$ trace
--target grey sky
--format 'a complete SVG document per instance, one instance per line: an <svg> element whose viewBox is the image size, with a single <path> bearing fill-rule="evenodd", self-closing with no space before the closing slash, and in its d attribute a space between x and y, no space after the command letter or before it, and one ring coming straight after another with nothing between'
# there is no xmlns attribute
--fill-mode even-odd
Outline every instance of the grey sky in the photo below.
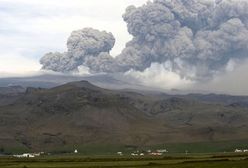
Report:
<svg viewBox="0 0 248 168"><path fill-rule="evenodd" d="M66 42L72 31L88 27L100 30L105 30L108 32L112 32L116 39L116 43L111 53L112 57L118 55L125 46L126 42L130 41L131 37L127 30L127 26L121 17L125 12L126 7L130 5L140 6L148 0L70 0L0 0L0 71L0 77L10 73L22 73L26 74L31 71L38 71L41 67L39 60L45 53L58 51L62 52L66 50ZM232 69L226 73L218 75L211 81L207 83L195 83L189 80L183 79L175 73L169 72L162 66L158 64L154 64L143 72L137 71L131 71L126 73L141 80L146 84L162 88L175 88L190 89L205 90L209 90L235 94L248 94L248 89L247 62L236 65L236 70Z"/></svg>
<svg viewBox="0 0 248 168"><path fill-rule="evenodd" d="M0 57L0 72L17 73L38 70L40 67L38 59L47 52L52 51L62 51L66 48L65 44L68 37L72 31L86 27L93 27L102 30L106 30L113 33L116 39L116 45L112 52L113 55L118 54L124 46L127 41L130 40L130 36L127 31L125 22L121 19L126 7L132 4L139 6L147 1L145 0L94 0L44 0L40 1L36 0L0 0L0 48L1 52Z"/></svg>

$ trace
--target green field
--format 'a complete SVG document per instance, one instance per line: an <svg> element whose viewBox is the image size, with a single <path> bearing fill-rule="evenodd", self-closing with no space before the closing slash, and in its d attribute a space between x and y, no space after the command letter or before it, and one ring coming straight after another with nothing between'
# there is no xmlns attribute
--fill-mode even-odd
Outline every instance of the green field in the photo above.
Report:
<svg viewBox="0 0 248 168"><path fill-rule="evenodd" d="M247 149L248 140L238 140L233 141L208 142L190 143L176 143L159 145L149 146L132 146L108 145L93 145L69 146L62 148L44 152L51 154L35 158L20 158L20 159L7 156L0 157L0 168L77 168L90 167L94 168L105 167L148 167L154 168L158 167L173 168L248 168L248 153L231 153L236 149ZM169 152L162 156L152 157L147 155L142 157L138 156L131 156L130 154L138 150L139 152L150 150L154 151L158 149L167 149ZM13 154L22 153L23 151L17 148L11 148L9 149L0 149L6 153ZM117 156L117 151L122 151L123 156ZM78 149L79 153L77 154L72 154L74 149ZM188 150L188 154L184 153ZM33 151L25 151L28 152L35 152Z"/></svg>
<svg viewBox="0 0 248 168"><path fill-rule="evenodd" d="M3 168L80 168L89 167L93 168L108 167L125 167L129 168L142 167L148 167L155 168L159 167L172 168L248 168L248 154L239 154L227 153L225 154L216 154L186 155L170 155L158 157L128 157L106 156L90 157L70 155L52 156L47 156L31 159L32 158L20 159L8 157L0 157L0 167Z"/></svg>
<svg viewBox="0 0 248 168"><path fill-rule="evenodd" d="M248 140L233 140L231 141L219 141L205 142L183 143L169 143L157 145L147 146L122 145L106 144L99 144L83 145L65 146L58 148L57 147L53 148L52 147L48 150L45 150L46 153L59 154L72 153L76 149L78 149L79 153L83 155L89 156L102 155L114 155L120 151L127 155L137 150L141 151L145 151L150 150L154 151L158 149L167 149L169 152L169 154L185 153L186 150L189 153L215 153L234 152L235 149L248 149ZM34 151L29 149L22 146L16 146L15 148L11 147L3 147L2 148L0 144L0 153L7 154L18 154L34 152L41 152L39 151Z"/></svg>

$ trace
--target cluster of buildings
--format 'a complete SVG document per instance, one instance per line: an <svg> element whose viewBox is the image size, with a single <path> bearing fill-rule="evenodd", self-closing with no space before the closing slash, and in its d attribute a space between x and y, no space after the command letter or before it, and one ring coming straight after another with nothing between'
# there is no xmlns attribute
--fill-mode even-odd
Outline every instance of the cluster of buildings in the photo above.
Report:
<svg viewBox="0 0 248 168"><path fill-rule="evenodd" d="M13 155L13 157L20 158L33 158L38 157L46 154L44 153L46 152L40 152L38 153L25 153L18 155ZM78 154L79 153L77 149L76 148L73 152L74 154ZM50 155L50 153L47 154Z"/></svg>
<svg viewBox="0 0 248 168"><path fill-rule="evenodd" d="M248 149L235 149L235 151L233 152L237 153L248 152Z"/></svg>
<svg viewBox="0 0 248 168"><path fill-rule="evenodd" d="M38 153L26 153L19 155L13 155L14 157L19 158L31 158L38 157L45 154L43 153L45 152L40 152Z"/></svg>
<svg viewBox="0 0 248 168"><path fill-rule="evenodd" d="M147 150L148 155L155 156L160 156L166 153L167 153L169 152L165 149L159 149L155 151L148 150L148 152Z"/></svg>
<svg viewBox="0 0 248 168"><path fill-rule="evenodd" d="M135 152L130 154L132 155L130 156L144 156L146 154L142 153Z"/></svg>
<svg viewBox="0 0 248 168"><path fill-rule="evenodd" d="M153 150L141 151L136 151L131 153L130 155L133 156L143 156L147 155L154 156L161 156L166 153L167 153L169 152L165 149L157 149L159 150L151 151ZM123 156L123 153L121 152L117 152L117 155L122 156Z"/></svg>
<svg viewBox="0 0 248 168"><path fill-rule="evenodd" d="M167 153L169 152L165 149L157 149L159 150L151 151L153 150L142 151L138 151L138 150L134 152L133 152L129 155L134 156L143 156L147 155L152 156L161 156L166 153ZM44 152L41 152L37 153L26 153L18 155L13 155L13 157L20 158L33 158L38 157L45 154ZM248 149L235 149L234 152L237 153L241 153L248 152ZM117 152L117 155L122 156L124 155L123 152ZM78 154L78 150L76 148L73 153L76 154ZM186 151L186 155L188 152L189 151Z"/></svg>

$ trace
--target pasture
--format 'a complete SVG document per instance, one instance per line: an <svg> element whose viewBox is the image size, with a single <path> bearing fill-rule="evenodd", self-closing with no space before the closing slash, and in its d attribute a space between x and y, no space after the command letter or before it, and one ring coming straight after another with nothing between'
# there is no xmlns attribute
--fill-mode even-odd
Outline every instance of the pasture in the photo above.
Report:
<svg viewBox="0 0 248 168"><path fill-rule="evenodd" d="M240 154L232 153L227 153L223 154L191 154L186 156L185 154L180 154L166 155L154 157L148 156L141 157L139 156L135 157L127 156L102 156L88 157L81 155L61 155L45 156L34 158L15 158L7 156L0 157L0 167L3 168L88 168L86 167L95 168L126 168L137 168L141 167L158 168L215 168L248 168L248 155L244 153Z"/></svg>

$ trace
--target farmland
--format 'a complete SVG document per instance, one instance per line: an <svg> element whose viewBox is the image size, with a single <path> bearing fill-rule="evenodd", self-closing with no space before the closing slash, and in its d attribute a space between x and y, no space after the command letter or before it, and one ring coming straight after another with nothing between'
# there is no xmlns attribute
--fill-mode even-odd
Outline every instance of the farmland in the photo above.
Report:
<svg viewBox="0 0 248 168"><path fill-rule="evenodd" d="M149 167L154 168L158 167L181 168L234 168L247 168L248 162L248 155L246 154L224 153L226 154L196 154L198 155L191 154L186 156L185 154L179 154L167 155L156 157L146 156L142 157L120 156L102 156L88 157L81 155L60 155L46 156L34 158L15 158L6 156L0 158L0 167L3 168L80 168L89 167L93 168L100 167L125 167L129 168L133 167Z"/></svg>

